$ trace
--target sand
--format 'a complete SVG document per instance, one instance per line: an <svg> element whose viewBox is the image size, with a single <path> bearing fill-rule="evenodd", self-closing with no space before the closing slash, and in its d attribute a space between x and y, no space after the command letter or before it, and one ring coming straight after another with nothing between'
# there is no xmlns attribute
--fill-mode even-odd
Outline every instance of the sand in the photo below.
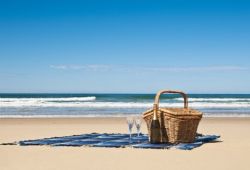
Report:
<svg viewBox="0 0 250 170"><path fill-rule="evenodd" d="M200 147L190 151L186 151L174 149L164 150L141 149L125 148L97 148L75 147L64 147L32 146L0 145L0 170L103 170L120 170L137 169L150 170L154 169L161 170L161 169L168 170L213 170L250 170L250 118L203 118L197 131L204 134L216 134L221 135L220 142L206 144ZM10 142L27 139L34 139L48 137L68 135L96 132L115 132L126 133L128 129L124 118L29 118L25 118L19 119L15 118L9 119L3 117L0 121L0 143L6 142ZM147 133L146 126L144 123L142 126L142 132Z"/></svg>

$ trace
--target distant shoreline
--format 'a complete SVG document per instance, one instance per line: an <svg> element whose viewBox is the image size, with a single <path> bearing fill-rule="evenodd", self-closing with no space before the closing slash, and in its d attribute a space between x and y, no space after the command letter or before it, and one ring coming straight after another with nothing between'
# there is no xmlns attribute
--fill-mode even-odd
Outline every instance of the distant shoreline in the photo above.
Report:
<svg viewBox="0 0 250 170"><path fill-rule="evenodd" d="M2 116L1 114L0 119L107 119L126 118L128 116L140 116L143 114L133 114L135 115L119 116L106 116L108 115L102 116L91 116L93 115L87 116L74 116L70 115L62 116L56 116L52 115L48 116ZM239 119L243 118L250 119L250 115L244 115L234 116L236 115L229 116L227 115L223 116L219 115L215 116L204 116L203 114L203 118L205 119L216 118L214 119L220 118L224 119L225 118L232 119L236 118L236 119L240 118Z"/></svg>

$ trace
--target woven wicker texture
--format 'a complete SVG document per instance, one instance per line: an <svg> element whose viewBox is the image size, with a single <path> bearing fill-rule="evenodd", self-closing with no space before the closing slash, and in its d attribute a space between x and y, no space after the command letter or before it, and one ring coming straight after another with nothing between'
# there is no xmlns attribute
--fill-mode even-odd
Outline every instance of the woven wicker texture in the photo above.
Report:
<svg viewBox="0 0 250 170"><path fill-rule="evenodd" d="M155 101L153 109L151 109L143 113L143 117L146 122L148 128L149 136L150 134L150 128L151 122L153 118L153 114L155 111L160 122L161 130L161 142L164 143L168 142L171 143L190 143L194 141L195 139L197 129L200 121L202 117L202 113L196 110L188 108L188 98L186 94L180 91L166 90L162 90L164 91L161 91L156 94ZM183 96L184 100L184 108L160 108L159 105L159 101L160 95L165 93L175 93L180 94Z"/></svg>

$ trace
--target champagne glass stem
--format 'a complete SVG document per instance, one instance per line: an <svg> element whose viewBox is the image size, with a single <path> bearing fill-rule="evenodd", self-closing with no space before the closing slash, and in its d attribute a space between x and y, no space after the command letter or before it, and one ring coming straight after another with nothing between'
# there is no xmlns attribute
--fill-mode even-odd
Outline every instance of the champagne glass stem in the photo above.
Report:
<svg viewBox="0 0 250 170"><path fill-rule="evenodd" d="M132 133L130 128L129 131L129 143L131 143Z"/></svg>

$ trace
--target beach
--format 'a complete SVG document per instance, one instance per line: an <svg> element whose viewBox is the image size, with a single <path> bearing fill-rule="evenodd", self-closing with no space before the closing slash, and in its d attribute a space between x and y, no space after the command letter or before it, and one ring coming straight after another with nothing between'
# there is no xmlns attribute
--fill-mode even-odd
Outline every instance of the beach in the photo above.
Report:
<svg viewBox="0 0 250 170"><path fill-rule="evenodd" d="M211 1L119 1L87 0L77 1L73 0L53 1L2 1L0 5L0 151L0 170L250 170L250 40L250 1L225 0ZM140 120L144 116L147 120L151 136L149 135L145 120ZM201 117L202 112L202 117L197 130L196 126ZM151 118L146 113L154 113ZM141 127L141 133L136 131Z"/></svg>
<svg viewBox="0 0 250 170"><path fill-rule="evenodd" d="M0 170L29 170L33 169L40 170L60 170L64 169L85 170L98 170L103 169L107 170L112 169L120 170L131 169L165 169L178 170L189 169L195 170L201 169L205 170L218 169L233 170L237 169L244 170L248 170L250 167L249 155L250 151L250 118L217 118L203 118L199 126L198 132L204 134L211 134L222 135L218 142L205 144L190 151L173 149L160 150L148 149L118 148L99 148L77 147L62 147L34 146L0 145ZM58 136L73 135L96 132L105 133L127 133L127 127L125 118L96 118L0 118L0 143L5 143L23 140ZM146 125L143 121L142 128L142 132L147 133Z"/></svg>

